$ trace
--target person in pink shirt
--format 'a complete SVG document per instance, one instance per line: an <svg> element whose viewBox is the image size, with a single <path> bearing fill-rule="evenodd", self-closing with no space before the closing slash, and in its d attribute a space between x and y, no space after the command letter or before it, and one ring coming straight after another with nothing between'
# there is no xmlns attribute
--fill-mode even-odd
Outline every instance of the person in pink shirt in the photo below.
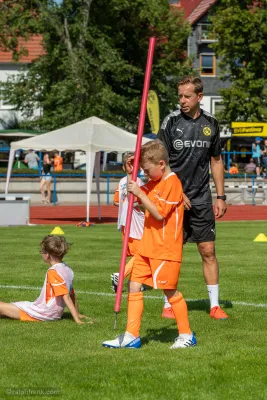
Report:
<svg viewBox="0 0 267 400"><path fill-rule="evenodd" d="M55 321L61 319L66 305L74 320L78 324L85 324L81 319L89 318L79 313L78 302L74 290L72 286L73 282L74 274L71 268L62 261L65 254L68 252L70 245L62 236L47 235L40 243L40 252L44 262L50 265L45 277L44 284L39 297L34 302L24 301L9 303L0 302L0 317L7 317L13 319L24 321Z"/></svg>

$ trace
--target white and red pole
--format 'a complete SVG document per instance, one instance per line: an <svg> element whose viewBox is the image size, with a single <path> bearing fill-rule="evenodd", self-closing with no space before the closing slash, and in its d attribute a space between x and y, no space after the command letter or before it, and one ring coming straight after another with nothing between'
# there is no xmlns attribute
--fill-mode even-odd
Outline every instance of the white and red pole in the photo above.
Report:
<svg viewBox="0 0 267 400"><path fill-rule="evenodd" d="M146 69L144 83L143 91L138 128L136 145L132 177L132 180L136 181L138 172L141 144L142 146L142 138L144 127L145 121L147 100L150 83L154 51L155 47L156 38L152 37L149 41L149 46ZM121 301L125 267L127 255L128 243L133 209L134 197L131 192L128 201L128 210L125 229L124 234L124 238L121 257L120 264L119 279L114 308L114 311L116 314L120 312Z"/></svg>

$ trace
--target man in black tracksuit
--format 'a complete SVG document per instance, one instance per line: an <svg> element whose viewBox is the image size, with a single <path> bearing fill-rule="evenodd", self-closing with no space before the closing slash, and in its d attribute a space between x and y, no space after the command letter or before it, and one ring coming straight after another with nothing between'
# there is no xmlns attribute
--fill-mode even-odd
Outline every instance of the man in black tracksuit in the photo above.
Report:
<svg viewBox="0 0 267 400"><path fill-rule="evenodd" d="M222 161L218 121L210 114L200 109L200 103L203 97L203 84L199 78L188 76L179 82L178 87L180 110L175 111L166 117L157 136L165 145L168 151L171 169L175 172L181 181L183 185L185 214L184 219L184 241L192 241L197 243L198 250L203 260L203 274L206 282L210 300L210 316L215 319L228 319L227 315L219 306L219 268L215 253L215 218L221 218L226 211L226 197L224 193L224 167ZM212 199L209 184L209 168L210 166L217 193L216 204L212 207Z"/></svg>

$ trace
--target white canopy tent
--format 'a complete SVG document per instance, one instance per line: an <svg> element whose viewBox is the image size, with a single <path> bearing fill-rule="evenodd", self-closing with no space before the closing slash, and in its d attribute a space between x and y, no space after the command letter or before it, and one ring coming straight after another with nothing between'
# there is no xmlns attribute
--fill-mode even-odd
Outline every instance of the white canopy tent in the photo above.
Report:
<svg viewBox="0 0 267 400"><path fill-rule="evenodd" d="M32 149L42 151L51 151L56 150L60 151L69 150L76 151L81 150L86 152L86 168L87 188L86 221L89 222L89 210L93 171L95 166L95 173L97 185L98 201L98 205L100 205L99 183L100 169L100 151L112 152L113 151L119 152L134 151L136 142L136 135L132 134L109 123L96 117L92 117L66 127L43 134L42 135L11 143L5 192L7 195L14 158L15 151L19 149L29 150ZM150 139L143 139L144 144Z"/></svg>

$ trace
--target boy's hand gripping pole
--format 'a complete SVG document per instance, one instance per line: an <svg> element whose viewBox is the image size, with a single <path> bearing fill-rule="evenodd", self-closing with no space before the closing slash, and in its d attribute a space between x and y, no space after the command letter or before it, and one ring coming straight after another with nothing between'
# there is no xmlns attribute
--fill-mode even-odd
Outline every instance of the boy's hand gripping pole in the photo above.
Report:
<svg viewBox="0 0 267 400"><path fill-rule="evenodd" d="M140 155L140 151L142 143L142 138L144 127L146 112L146 107L151 75L153 59L156 38L152 37L149 41L149 46L146 69L144 83L142 99L141 105L136 144L132 177L132 180L136 181L138 171ZM116 317L120 310L121 301L125 267L127 255L128 243L131 223L133 207L134 200L134 196L131 192L128 201L128 209L125 229L124 234L124 238L121 257L120 264L119 279L114 309L115 315L114 330L116 327Z"/></svg>

